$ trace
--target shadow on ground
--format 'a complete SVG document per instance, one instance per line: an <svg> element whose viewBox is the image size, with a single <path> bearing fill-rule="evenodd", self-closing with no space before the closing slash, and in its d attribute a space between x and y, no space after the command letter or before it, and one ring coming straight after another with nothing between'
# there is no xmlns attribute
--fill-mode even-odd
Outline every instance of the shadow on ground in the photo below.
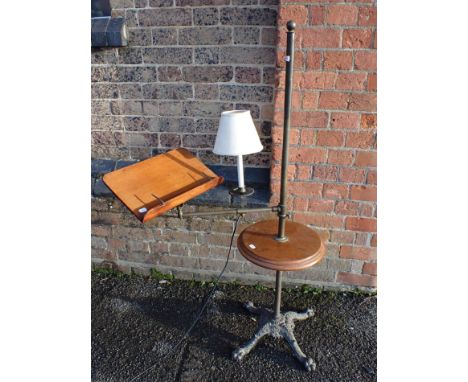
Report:
<svg viewBox="0 0 468 382"><path fill-rule="evenodd" d="M308 307L314 307L315 316L305 321L297 322L295 330L296 337L304 353L316 360L317 370L308 374L291 355L289 348L281 339L265 338L240 364L231 359L232 350L251 337L256 329L256 321L243 310L241 304L249 299L259 306L272 307L274 296L273 290L260 290L254 287L228 284L220 286L202 318L190 335L173 354L162 360L163 355L177 343L191 324L209 288L189 281L174 280L169 283L160 283L155 279L133 276L120 277L92 272L92 380L96 382L215 381L308 381L322 382L376 381L376 297L348 292L314 292L304 293L301 289L285 290L283 294L283 310L302 310ZM134 379L145 370L144 374Z"/></svg>

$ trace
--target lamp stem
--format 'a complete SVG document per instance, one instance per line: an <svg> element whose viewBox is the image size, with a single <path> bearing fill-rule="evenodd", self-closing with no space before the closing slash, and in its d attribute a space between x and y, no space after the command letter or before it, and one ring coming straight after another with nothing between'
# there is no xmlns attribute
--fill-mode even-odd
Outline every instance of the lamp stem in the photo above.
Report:
<svg viewBox="0 0 468 382"><path fill-rule="evenodd" d="M238 186L241 191L245 190L244 176L243 159L242 155L238 155L237 157L237 161L238 181Z"/></svg>
<svg viewBox="0 0 468 382"><path fill-rule="evenodd" d="M289 148L290 113L292 94L292 80L294 56L294 37L296 24L292 21L288 21L287 26L287 30L286 64L285 98L284 105L284 123L283 134L282 153L281 176L281 181L280 198L278 214L279 220L277 240L281 242L288 241L285 232L285 227L287 215L287 180L288 170Z"/></svg>

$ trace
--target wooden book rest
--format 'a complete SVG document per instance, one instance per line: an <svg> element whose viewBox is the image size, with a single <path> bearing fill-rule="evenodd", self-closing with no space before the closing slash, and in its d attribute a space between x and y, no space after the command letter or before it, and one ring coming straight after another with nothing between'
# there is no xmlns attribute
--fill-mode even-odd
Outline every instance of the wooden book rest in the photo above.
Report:
<svg viewBox="0 0 468 382"><path fill-rule="evenodd" d="M224 181L223 177L218 176L186 149L179 148L106 174L103 178L104 182L115 195L140 221L145 222L168 211L193 198L219 185Z"/></svg>

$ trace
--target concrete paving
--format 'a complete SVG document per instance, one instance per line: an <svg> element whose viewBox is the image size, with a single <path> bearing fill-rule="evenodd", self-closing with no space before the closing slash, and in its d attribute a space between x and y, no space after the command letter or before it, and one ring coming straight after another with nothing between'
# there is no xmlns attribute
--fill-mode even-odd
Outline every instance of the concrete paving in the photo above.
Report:
<svg viewBox="0 0 468 382"><path fill-rule="evenodd" d="M305 354L313 358L317 364L316 370L309 373L293 358L287 345L282 339L264 338L254 350L240 363L233 361L231 357L232 350L250 338L256 329L257 323L242 307L242 303L249 300L259 306L272 307L274 298L273 290L259 287L221 284L200 320L190 335L180 343L184 333L191 324L210 288L195 282L178 280L163 280L138 276L126 276L93 272L92 277L92 380L96 382L195 381L296 381L334 382L376 381L376 315L377 297L358 293L325 291L303 288L285 289L283 295L283 310L302 310L311 306L315 311L315 315L307 320L296 323L295 335ZM168 356L164 357L178 342L179 347Z"/></svg>

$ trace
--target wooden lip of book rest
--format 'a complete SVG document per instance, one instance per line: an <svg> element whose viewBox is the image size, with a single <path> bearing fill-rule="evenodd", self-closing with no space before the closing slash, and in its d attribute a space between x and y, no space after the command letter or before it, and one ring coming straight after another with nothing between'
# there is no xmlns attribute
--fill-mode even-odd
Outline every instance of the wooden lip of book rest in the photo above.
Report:
<svg viewBox="0 0 468 382"><path fill-rule="evenodd" d="M187 150L183 148L179 148L103 175L103 181L116 196L140 221L144 223L219 185L225 181L223 177L218 176Z"/></svg>

